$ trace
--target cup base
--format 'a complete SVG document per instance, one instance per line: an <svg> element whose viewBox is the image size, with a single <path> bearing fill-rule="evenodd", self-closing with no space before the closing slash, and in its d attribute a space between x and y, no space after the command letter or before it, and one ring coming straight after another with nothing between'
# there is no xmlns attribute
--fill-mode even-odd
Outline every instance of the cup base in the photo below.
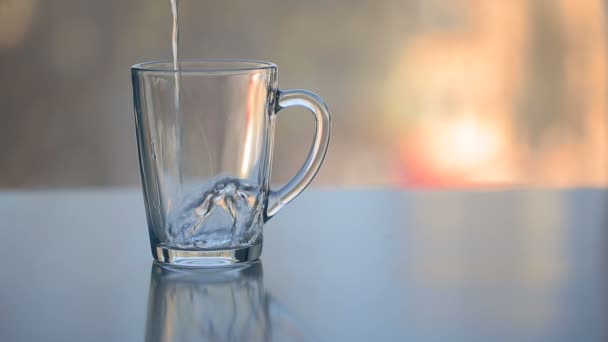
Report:
<svg viewBox="0 0 608 342"><path fill-rule="evenodd" d="M262 242L249 246L226 249L192 250L176 249L161 245L154 246L152 249L153 257L158 263L171 265L179 267L196 268L205 268L232 267L253 261L258 260L262 251Z"/></svg>

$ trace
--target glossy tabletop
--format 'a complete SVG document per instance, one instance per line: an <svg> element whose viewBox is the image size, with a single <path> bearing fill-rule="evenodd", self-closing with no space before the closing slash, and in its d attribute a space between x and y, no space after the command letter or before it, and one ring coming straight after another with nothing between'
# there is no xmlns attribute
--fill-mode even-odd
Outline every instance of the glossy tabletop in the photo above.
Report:
<svg viewBox="0 0 608 342"><path fill-rule="evenodd" d="M162 268L152 263L141 193L136 189L110 190L33 192L0 192L0 231L2 235L0 286L0 341L435 341L608 341L608 271L607 266L608 192L603 190L521 190L490 192L404 192L388 190L309 190L265 225L262 261L246 268L224 271L188 271Z"/></svg>

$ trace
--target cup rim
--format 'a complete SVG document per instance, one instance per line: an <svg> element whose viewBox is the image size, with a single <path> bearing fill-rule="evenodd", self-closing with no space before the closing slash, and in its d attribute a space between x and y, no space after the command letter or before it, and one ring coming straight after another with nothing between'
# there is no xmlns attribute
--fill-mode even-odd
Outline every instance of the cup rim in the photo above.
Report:
<svg viewBox="0 0 608 342"><path fill-rule="evenodd" d="M257 71L277 68L276 64L269 62L250 59L225 59L189 59L179 60L180 69L179 74L189 73L216 74L228 74L248 73L252 71ZM149 61L135 64L130 68L134 71L141 72L170 73L174 73L178 72L173 66L173 61L169 60L160 60L156 61Z"/></svg>

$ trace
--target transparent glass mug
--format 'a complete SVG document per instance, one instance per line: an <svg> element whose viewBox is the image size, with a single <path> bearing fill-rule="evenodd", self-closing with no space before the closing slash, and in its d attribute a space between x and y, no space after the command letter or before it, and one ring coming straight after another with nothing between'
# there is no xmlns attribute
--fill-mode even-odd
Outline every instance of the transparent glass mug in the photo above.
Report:
<svg viewBox="0 0 608 342"><path fill-rule="evenodd" d="M150 62L133 65L132 70L136 125L141 175L152 253L156 261L185 266L214 266L231 265L258 259L262 249L262 226L284 206L300 194L313 179L322 163L328 146L330 134L330 115L326 105L316 94L303 90L277 90L277 67L273 63L244 60L193 60L180 62L179 72L175 70L171 62ZM280 109L295 106L304 107L312 112L315 122L315 134L307 159L295 177L279 190L271 190L269 184L272 160L275 120Z"/></svg>

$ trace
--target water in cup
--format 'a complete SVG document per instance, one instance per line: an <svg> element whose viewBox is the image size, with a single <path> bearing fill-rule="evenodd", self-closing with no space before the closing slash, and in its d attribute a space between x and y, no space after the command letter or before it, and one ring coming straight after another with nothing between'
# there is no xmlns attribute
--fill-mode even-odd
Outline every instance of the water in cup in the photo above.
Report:
<svg viewBox="0 0 608 342"><path fill-rule="evenodd" d="M222 178L206 190L193 194L184 200L182 204L170 211L167 221L167 244L173 247L184 248L205 248L236 247L250 245L257 240L261 231L258 227L262 224L263 216L262 207L263 193L259 186L247 185L235 178Z"/></svg>

